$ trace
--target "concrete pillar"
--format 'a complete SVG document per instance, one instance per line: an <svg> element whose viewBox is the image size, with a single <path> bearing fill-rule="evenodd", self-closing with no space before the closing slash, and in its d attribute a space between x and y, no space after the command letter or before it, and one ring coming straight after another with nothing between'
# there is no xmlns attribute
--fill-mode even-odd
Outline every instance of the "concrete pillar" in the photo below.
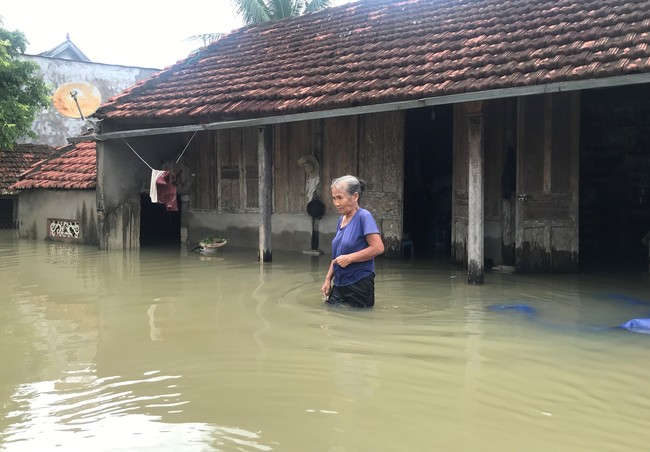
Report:
<svg viewBox="0 0 650 452"><path fill-rule="evenodd" d="M259 236L259 249L258 258L260 262L272 262L272 257L271 239L272 231L272 213L273 201L272 197L273 189L273 180L272 149L273 145L272 138L272 126L264 126L258 128L258 159L259 181L259 211L260 215Z"/></svg>
<svg viewBox="0 0 650 452"><path fill-rule="evenodd" d="M468 199L468 241L467 245L468 263L468 283L475 284L482 284L484 277L484 188L483 179L484 157L484 119L481 102L473 102L468 105L468 152L469 156Z"/></svg>
<svg viewBox="0 0 650 452"><path fill-rule="evenodd" d="M104 161L106 153L105 148L108 145L102 141L96 141L96 172L97 176L96 185L96 197L97 219L98 246L99 250L107 250L108 248L106 219L104 213L105 209L104 192L105 183L104 170L105 165Z"/></svg>

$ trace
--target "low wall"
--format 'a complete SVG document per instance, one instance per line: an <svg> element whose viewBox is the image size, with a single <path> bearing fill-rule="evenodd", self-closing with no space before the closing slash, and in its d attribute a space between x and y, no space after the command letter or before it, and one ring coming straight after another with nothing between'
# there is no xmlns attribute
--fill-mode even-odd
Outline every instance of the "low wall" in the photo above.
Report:
<svg viewBox="0 0 650 452"><path fill-rule="evenodd" d="M259 244L259 232L260 218L259 213L221 213L194 211L183 212L183 227L187 228L187 242L196 243L208 235L216 235L226 238L230 246L258 248ZM272 250L310 250L312 241L312 218L305 214L272 214ZM335 234L338 216L326 216L322 219L317 221L319 248L326 253L331 253L331 241Z"/></svg>
<svg viewBox="0 0 650 452"><path fill-rule="evenodd" d="M39 240L63 240L97 246L98 242L96 203L96 192L92 190L25 190L19 194L18 211L18 233L21 238ZM57 220L52 228L68 223L72 224L74 231L69 234L58 231L50 232L51 220Z"/></svg>

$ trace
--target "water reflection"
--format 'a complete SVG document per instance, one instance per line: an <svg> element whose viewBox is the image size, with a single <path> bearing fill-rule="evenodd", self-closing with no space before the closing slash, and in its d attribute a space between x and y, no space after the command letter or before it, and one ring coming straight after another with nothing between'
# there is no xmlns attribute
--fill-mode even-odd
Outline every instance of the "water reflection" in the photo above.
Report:
<svg viewBox="0 0 650 452"><path fill-rule="evenodd" d="M138 252L102 252L83 246L20 241L0 230L0 357L0 451L36 450L95 451L121 450L226 451L506 450L561 451L636 450L649 436L645 420L650 407L645 368L649 336L631 333L616 327L630 318L650 316L648 279L631 275L527 276L487 274L485 286L467 286L463 269L430 262L378 262L377 303L373 310L332 309L322 305L319 291L328 263L327 258L275 252L272 265L259 265L254 251L225 247L210 259L179 247L142 250ZM494 305L527 306L530 311L489 309Z"/></svg>

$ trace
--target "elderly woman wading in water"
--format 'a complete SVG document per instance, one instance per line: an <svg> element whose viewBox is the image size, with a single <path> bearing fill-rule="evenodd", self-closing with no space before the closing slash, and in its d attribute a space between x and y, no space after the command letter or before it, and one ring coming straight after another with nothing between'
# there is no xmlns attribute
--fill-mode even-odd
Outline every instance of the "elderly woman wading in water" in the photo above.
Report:
<svg viewBox="0 0 650 452"><path fill-rule="evenodd" d="M331 263L321 290L326 302L330 304L347 304L354 307L372 307L374 303L374 258L384 252L384 246L376 223L371 213L358 205L365 187L365 182L347 174L332 181L331 188L333 204L341 215L338 222L336 234L332 242L332 253L333 259Z"/></svg>

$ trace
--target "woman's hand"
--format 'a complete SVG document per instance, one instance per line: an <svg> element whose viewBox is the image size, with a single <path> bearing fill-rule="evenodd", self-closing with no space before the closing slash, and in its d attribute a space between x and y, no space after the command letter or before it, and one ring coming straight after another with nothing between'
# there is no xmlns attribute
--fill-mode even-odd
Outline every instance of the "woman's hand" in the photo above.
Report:
<svg viewBox="0 0 650 452"><path fill-rule="evenodd" d="M352 256L348 254L346 255L341 255L334 259L333 263L340 266L340 267L344 268L353 263L353 261L351 257Z"/></svg>
<svg viewBox="0 0 650 452"><path fill-rule="evenodd" d="M321 288L321 292L324 298L327 298L329 295L331 288L331 281L328 279L327 278Z"/></svg>
<svg viewBox="0 0 650 452"><path fill-rule="evenodd" d="M332 279L334 275L334 271L333 267L334 265L333 261L331 261L329 266L327 274L324 282L321 288L321 292L324 298L326 301L331 291Z"/></svg>
<svg viewBox="0 0 650 452"><path fill-rule="evenodd" d="M355 262L364 262L370 260L384 252L384 246L379 234L368 234L366 237L368 247L354 253L342 255L333 260L332 264L334 264L344 268Z"/></svg>

